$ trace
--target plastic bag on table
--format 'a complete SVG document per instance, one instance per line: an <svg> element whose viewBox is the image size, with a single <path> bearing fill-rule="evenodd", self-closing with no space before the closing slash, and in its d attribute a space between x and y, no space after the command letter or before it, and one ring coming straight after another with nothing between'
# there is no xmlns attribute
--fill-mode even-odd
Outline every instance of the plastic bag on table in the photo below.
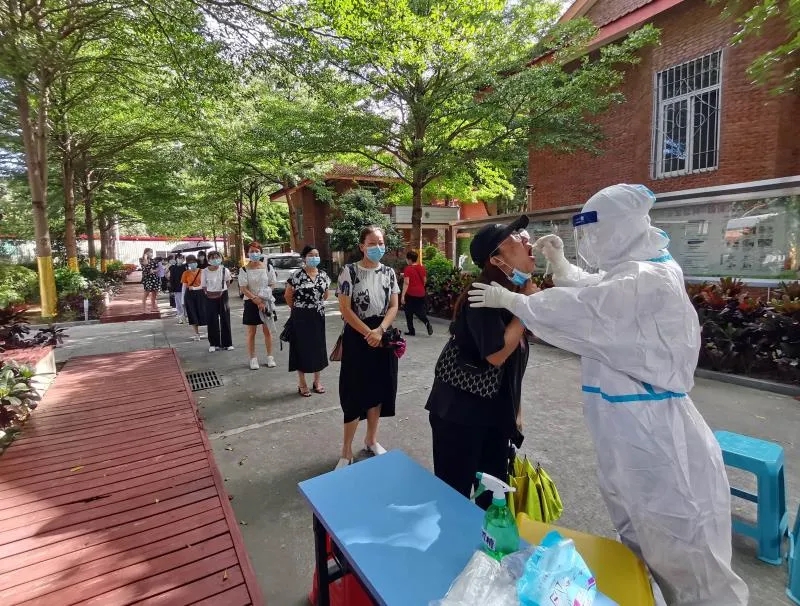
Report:
<svg viewBox="0 0 800 606"><path fill-rule="evenodd" d="M596 583L593 575L576 549L572 540L565 538L555 530L545 536L538 547L507 556L503 561L503 567L510 578L516 579L516 586L519 597L519 603L523 606L536 606L540 604L568 604L572 606L594 606L597 595Z"/></svg>
<svg viewBox="0 0 800 606"><path fill-rule="evenodd" d="M431 602L429 606L473 606L477 604L484 606L520 606L514 581L498 562L481 551L476 551L464 569L451 586L444 599Z"/></svg>

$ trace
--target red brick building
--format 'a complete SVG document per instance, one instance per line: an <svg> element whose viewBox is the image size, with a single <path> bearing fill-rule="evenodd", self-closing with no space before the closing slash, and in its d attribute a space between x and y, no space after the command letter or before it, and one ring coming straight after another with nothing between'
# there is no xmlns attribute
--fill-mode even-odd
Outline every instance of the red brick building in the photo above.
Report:
<svg viewBox="0 0 800 606"><path fill-rule="evenodd" d="M661 31L661 43L641 52L641 63L628 69L622 88L626 101L597 119L606 136L600 156L584 153L570 155L533 151L529 155L530 210L546 209L582 203L597 190L616 182L644 183L655 192L672 192L796 176L800 171L800 98L797 94L771 95L767 89L752 84L745 71L750 63L766 50L779 45L787 36L782 23L774 23L761 35L734 47L729 44L737 26L731 19L721 16L722 5L700 0L576 0L561 20L586 16L601 29L594 48L610 43L649 22Z"/></svg>
<svg viewBox="0 0 800 606"><path fill-rule="evenodd" d="M293 187L281 189L270 195L270 201L286 202L293 222L293 237L295 229L297 234L291 243L292 250L300 250L305 243L316 243L325 258L330 258L329 237L325 231L331 223L331 209L329 204L318 199L315 193L312 180L307 179ZM423 207L422 228L423 245L433 245L452 257L453 244L451 223L460 219L477 219L489 216L486 206L483 202L463 204L457 202L449 204L443 202ZM400 180L387 174L383 169L366 170L361 168L336 165L321 180L338 195L357 187L369 189L375 192L389 187ZM411 206L392 206L385 211L405 242L410 241L411 227ZM405 250L392 251L393 256L404 257Z"/></svg>

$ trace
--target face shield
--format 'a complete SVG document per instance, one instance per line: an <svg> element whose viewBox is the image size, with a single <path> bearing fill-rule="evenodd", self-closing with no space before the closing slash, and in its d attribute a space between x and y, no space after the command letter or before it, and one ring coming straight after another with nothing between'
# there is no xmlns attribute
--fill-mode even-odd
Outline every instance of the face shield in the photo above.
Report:
<svg viewBox="0 0 800 606"><path fill-rule="evenodd" d="M574 215L572 220L574 231L573 230L576 253L576 265L585 271L595 271L599 269L600 261L597 253L599 244L598 239L599 235L598 216L596 211L590 211Z"/></svg>

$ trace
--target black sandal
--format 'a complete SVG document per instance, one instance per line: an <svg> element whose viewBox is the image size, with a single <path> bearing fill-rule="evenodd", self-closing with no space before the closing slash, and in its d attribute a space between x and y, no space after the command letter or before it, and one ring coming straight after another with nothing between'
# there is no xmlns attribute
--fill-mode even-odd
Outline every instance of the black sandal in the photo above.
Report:
<svg viewBox="0 0 800 606"><path fill-rule="evenodd" d="M309 391L307 387L306 386L305 391L304 391L302 387L298 386L298 392L301 396L306 397L311 397L312 393Z"/></svg>
<svg viewBox="0 0 800 606"><path fill-rule="evenodd" d="M326 389L322 386L318 385L317 383L313 383L313 391L318 394L322 394L326 393Z"/></svg>

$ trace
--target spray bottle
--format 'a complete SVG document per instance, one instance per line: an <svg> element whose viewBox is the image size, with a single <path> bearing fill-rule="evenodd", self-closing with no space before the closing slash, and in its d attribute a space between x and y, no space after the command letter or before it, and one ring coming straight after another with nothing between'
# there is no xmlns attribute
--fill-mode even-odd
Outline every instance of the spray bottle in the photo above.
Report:
<svg viewBox="0 0 800 606"><path fill-rule="evenodd" d="M519 549L519 535L516 523L507 505L506 493L514 492L516 490L504 482L489 474L478 472L476 476L480 483L479 491L488 490L493 493L492 503L485 514L482 531L482 538L484 551L496 560L500 560L505 556Z"/></svg>

